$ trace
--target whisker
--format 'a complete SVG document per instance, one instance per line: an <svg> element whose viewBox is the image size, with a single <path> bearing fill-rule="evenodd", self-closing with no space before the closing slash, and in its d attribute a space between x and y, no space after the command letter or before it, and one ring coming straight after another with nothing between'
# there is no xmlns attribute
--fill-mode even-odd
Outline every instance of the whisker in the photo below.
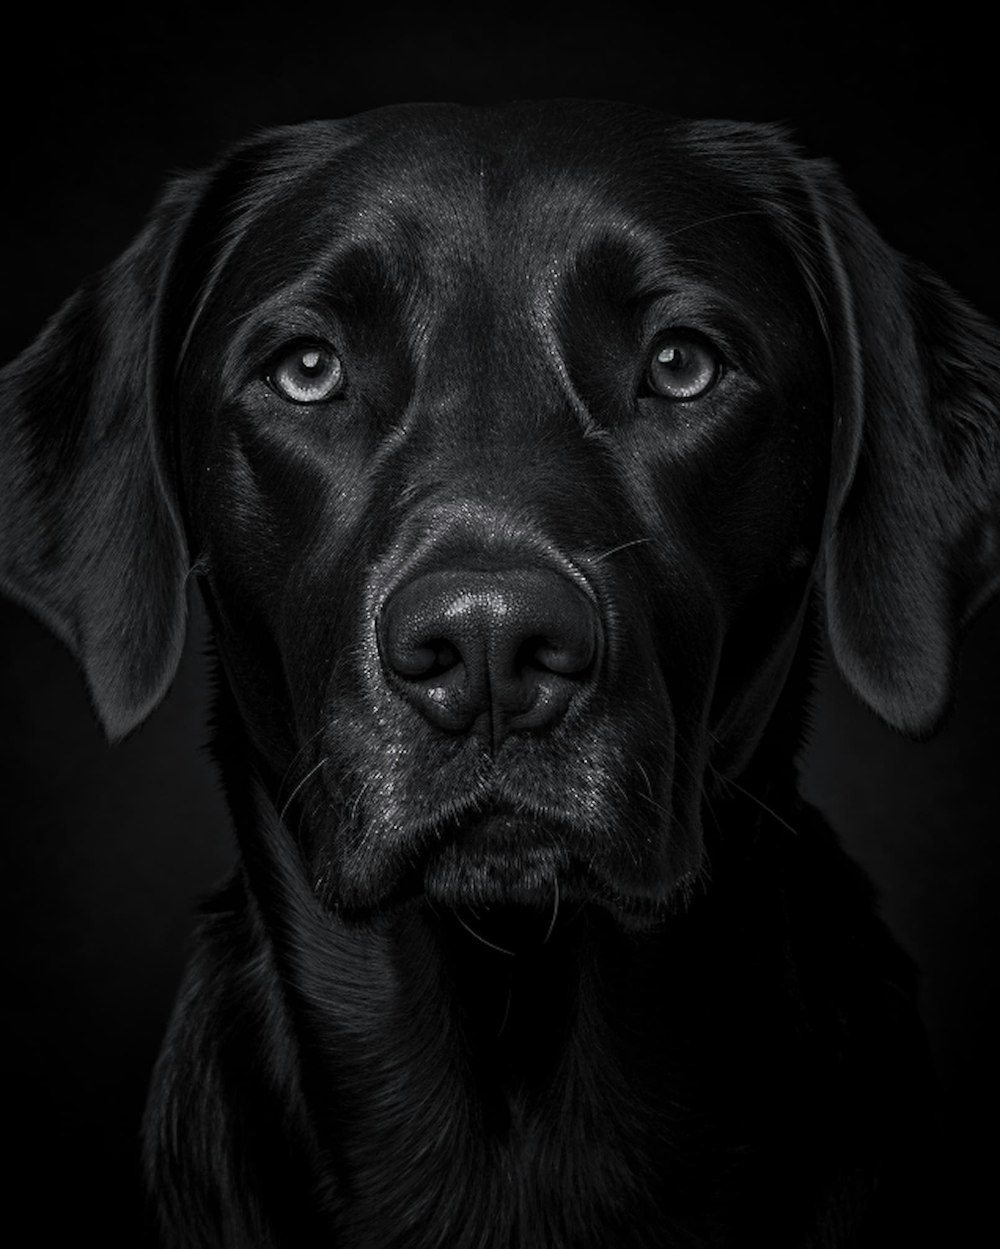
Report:
<svg viewBox="0 0 1000 1249"><path fill-rule="evenodd" d="M638 538L624 542L604 552L593 559L592 563L598 563L627 548L646 543L651 543L655 540L649 536Z"/></svg>
<svg viewBox="0 0 1000 1249"><path fill-rule="evenodd" d="M644 794L640 794L649 804L666 816L670 816L669 810L656 800L653 796L653 788L650 779L646 770L640 761L637 758L634 762L636 767L640 773L646 786L647 792Z"/></svg>
<svg viewBox="0 0 1000 1249"><path fill-rule="evenodd" d="M319 725L314 732L308 735L295 752L285 769L277 790L276 801L280 801L283 788L296 768L299 762L308 751L314 742L330 729L332 722L328 719L324 719ZM331 684L335 684L343 671L347 668L352 659L356 658L353 653L353 648L346 648L335 661L331 670L330 677Z"/></svg>
<svg viewBox="0 0 1000 1249"><path fill-rule="evenodd" d="M705 783L705 775L711 765L706 762L704 769L698 774L680 751L674 751L674 761L681 765L696 784L699 802L703 802L713 820L717 820L711 794ZM691 753L691 747L685 737L679 730L675 730L677 744L683 747L685 751Z"/></svg>
<svg viewBox="0 0 1000 1249"><path fill-rule="evenodd" d="M279 819L282 823L291 803L297 794L314 774L329 761L329 756L324 756L314 767L310 769L294 788L291 792L283 805L279 814Z"/></svg>
<svg viewBox="0 0 1000 1249"><path fill-rule="evenodd" d="M476 940L495 951L510 957L515 957L515 952L500 946L490 941L475 930L462 919L458 912L453 909L452 913L460 925Z"/></svg>
<svg viewBox="0 0 1000 1249"><path fill-rule="evenodd" d="M756 795L731 778L724 777L716 772L716 778L724 786L730 786L738 790L755 803L766 813L796 837L800 836L799 831L789 823Z"/></svg>
<svg viewBox="0 0 1000 1249"><path fill-rule="evenodd" d="M317 738L321 736L327 728L327 724L323 723L303 741L290 760L285 770L278 787L277 796L279 800L283 789L299 762Z"/></svg>
<svg viewBox="0 0 1000 1249"><path fill-rule="evenodd" d="M508 987L504 1012L499 1028L496 1035L499 1037L503 1034L509 1018L512 999L512 989Z"/></svg>
<svg viewBox="0 0 1000 1249"><path fill-rule="evenodd" d="M554 898L553 909L548 928L542 943L544 945L548 943L554 930L558 914L560 901L560 895L558 875L553 875Z"/></svg>
<svg viewBox="0 0 1000 1249"><path fill-rule="evenodd" d="M675 229L665 234L664 238L669 239L687 231L714 223L726 219L747 216L764 216L768 214L762 209L746 209L729 211L700 219Z"/></svg>

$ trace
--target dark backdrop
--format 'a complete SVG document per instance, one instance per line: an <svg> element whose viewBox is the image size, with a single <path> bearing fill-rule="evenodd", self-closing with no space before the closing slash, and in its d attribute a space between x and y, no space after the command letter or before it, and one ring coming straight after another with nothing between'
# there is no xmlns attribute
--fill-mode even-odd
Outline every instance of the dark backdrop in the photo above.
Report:
<svg viewBox="0 0 1000 1249"><path fill-rule="evenodd" d="M833 156L889 241L926 261L994 318L1000 311L996 182L998 131L988 39L956 7L894 25L871 11L775 21L662 5L656 13L612 6L613 18L585 6L554 15L536 5L500 20L471 17L466 5L418 19L410 6L365 6L366 18L352 17L343 2L320 15L236 10L211 16L180 4L158 15L133 8L119 21L89 10L21 14L5 47L2 115L5 182L0 260L0 360L14 356L83 277L111 260L134 233L167 174L207 162L228 143L263 125L346 113L392 101L451 98L471 102L554 95L636 99L684 115L786 121L810 154ZM232 853L224 812L205 754L204 637L199 617L177 682L163 707L126 744L109 751L92 722L80 678L62 647L18 608L0 601L0 799L3 811L4 1025L11 1139L18 1154L8 1206L30 1217L42 1244L86 1228L106 1244L135 1244L131 1190L136 1127L145 1085L178 976L193 903L223 873ZM815 738L806 757L806 787L879 882L888 919L925 972L924 1007L958 1153L975 1180L992 1181L993 1160L961 1143L975 1125L989 1128L998 1110L993 1073L998 1037L993 959L997 934L1000 653L996 604L968 636L956 708L945 730L927 746L905 742L882 727L829 675L821 682Z"/></svg>

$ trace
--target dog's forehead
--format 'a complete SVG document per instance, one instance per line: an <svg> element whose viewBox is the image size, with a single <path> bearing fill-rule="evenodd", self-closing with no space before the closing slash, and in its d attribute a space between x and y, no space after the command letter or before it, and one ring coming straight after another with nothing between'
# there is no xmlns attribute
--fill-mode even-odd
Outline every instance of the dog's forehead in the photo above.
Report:
<svg viewBox="0 0 1000 1249"><path fill-rule="evenodd" d="M458 188L502 198L505 192L571 173L598 186L626 175L628 187L655 180L693 159L685 153L692 126L652 112L623 105L568 101L551 101L532 104L479 108L456 105L393 106L337 121L286 127L271 133L275 152L285 152L274 166L278 179L287 179L290 170L326 172L334 183L352 176L361 179L368 189L392 192L408 185Z"/></svg>
<svg viewBox="0 0 1000 1249"><path fill-rule="evenodd" d="M599 237L618 238L634 251L667 255L679 263L742 256L741 267L752 266L761 240L773 237L772 225L741 173L760 177L761 152L748 155L742 167L708 158L696 128L632 107L573 101L490 109L432 106L382 109L341 122L287 128L269 136L252 195L241 197L242 220L229 254L242 270L244 261L266 252L268 277L286 284L353 248L367 248L449 280L456 263L466 271L488 268L529 277L569 258Z"/></svg>

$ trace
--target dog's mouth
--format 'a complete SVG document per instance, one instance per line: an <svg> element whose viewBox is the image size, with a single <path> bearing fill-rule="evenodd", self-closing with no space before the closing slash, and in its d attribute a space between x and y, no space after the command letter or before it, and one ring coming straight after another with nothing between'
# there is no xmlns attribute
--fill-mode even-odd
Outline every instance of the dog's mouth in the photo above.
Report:
<svg viewBox="0 0 1000 1249"><path fill-rule="evenodd" d="M649 927L673 911L686 887L665 870L655 871L650 864L640 880L630 873L628 864L616 862L612 838L597 839L593 830L579 827L563 817L498 798L480 801L412 830L405 844L378 856L345 854L319 874L318 891L322 899L345 917L359 919L419 900L457 915L484 916L515 913L536 916L527 925L532 933L551 922L547 917L576 913L584 904L595 904L618 915L628 927Z"/></svg>

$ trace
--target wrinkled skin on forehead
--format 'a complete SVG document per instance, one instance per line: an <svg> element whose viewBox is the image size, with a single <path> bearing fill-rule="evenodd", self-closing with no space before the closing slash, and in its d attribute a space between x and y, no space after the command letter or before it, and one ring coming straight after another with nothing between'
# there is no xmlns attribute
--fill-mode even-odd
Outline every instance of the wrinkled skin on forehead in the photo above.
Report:
<svg viewBox="0 0 1000 1249"><path fill-rule="evenodd" d="M681 128L622 111L620 126L570 127L557 109L490 114L430 108L272 133L222 171L187 245L189 285L175 296L176 401L184 519L215 624L221 659L268 786L299 835L316 888L346 913L362 914L420 890L449 903L551 902L553 892L599 900L632 919L655 915L696 882L702 864L701 795L746 766L771 715L799 636L827 493L830 367L807 287L774 219ZM496 747L477 734L445 734L417 715L384 678L377 623L389 596L410 577L447 565L488 569L535 565L560 571L594 605L601 633L597 670L547 733L511 733ZM657 339L677 328L696 331L723 361L718 382L702 396L680 403L652 392L644 379ZM328 343L344 367L344 389L324 404L292 404L268 383L269 368L289 343Z"/></svg>

